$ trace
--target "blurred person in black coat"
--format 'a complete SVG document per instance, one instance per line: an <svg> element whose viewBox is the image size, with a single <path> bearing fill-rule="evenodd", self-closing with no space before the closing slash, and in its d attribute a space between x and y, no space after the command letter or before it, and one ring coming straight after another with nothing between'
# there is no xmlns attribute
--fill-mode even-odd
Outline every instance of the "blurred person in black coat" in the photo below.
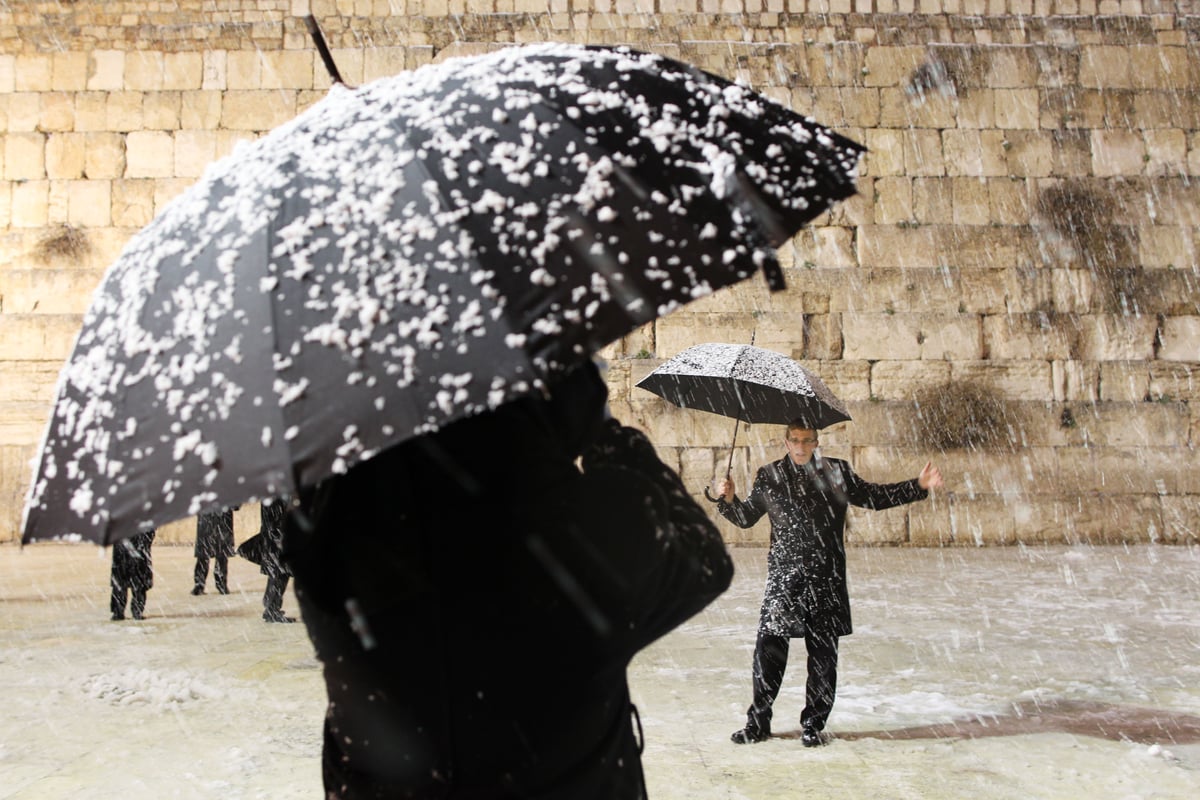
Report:
<svg viewBox="0 0 1200 800"><path fill-rule="evenodd" d="M197 524L194 551L195 560L193 595L201 595L205 592L210 560L214 562L213 567L214 585L219 594L228 594L228 559L234 552L234 508L228 508L218 512L200 514L197 518Z"/></svg>
<svg viewBox="0 0 1200 800"><path fill-rule="evenodd" d="M268 577L263 596L263 619L268 622L295 622L295 618L287 616L282 609L282 603L291 575L290 569L282 556L283 534L284 521L287 514L288 502L286 498L265 498L260 505L260 531L237 547L237 554L259 566L260 572Z"/></svg>
<svg viewBox="0 0 1200 800"><path fill-rule="evenodd" d="M390 449L309 493L285 524L285 556L292 565L303 618L323 667L328 698L323 759L326 798L536 798L540 800L632 800L645 797L639 723L629 695L625 669L635 653L705 607L731 583L732 563L715 526L641 433L607 418L607 390L594 364L587 363L550 387L548 397L525 398Z"/></svg>
<svg viewBox="0 0 1200 800"><path fill-rule="evenodd" d="M809 747L824 744L823 730L833 705L836 691L839 637L852 633L844 540L847 506L880 510L920 500L944 483L939 469L927 462L916 479L890 484L871 483L860 478L846 461L818 455L819 433L798 419L787 426L784 439L787 455L758 469L751 491L745 501L736 497L734 481L728 477L717 483L718 512L741 528L750 528L766 515L771 523L767 578L753 660L753 696L745 727L731 734L737 744L760 742L770 737L773 703L780 689L786 667L790 638L804 638L807 652L806 704L801 714L802 744Z"/></svg>
<svg viewBox="0 0 1200 800"><path fill-rule="evenodd" d="M111 592L110 608L112 621L124 620L126 607L128 603L134 620L143 620L148 591L153 585L153 575L151 549L156 533L156 529L148 528L129 538L115 542L112 546L112 560L110 576ZM132 592L132 602L128 601Z"/></svg>
<svg viewBox="0 0 1200 800"><path fill-rule="evenodd" d="M261 528L260 533L263 538L263 545L260 565L260 569L267 578L263 599L263 620L270 622L294 622L296 618L287 616L282 609L282 603L291 575L290 571L282 557L283 528L287 505L285 500L280 498L263 500L260 510Z"/></svg>

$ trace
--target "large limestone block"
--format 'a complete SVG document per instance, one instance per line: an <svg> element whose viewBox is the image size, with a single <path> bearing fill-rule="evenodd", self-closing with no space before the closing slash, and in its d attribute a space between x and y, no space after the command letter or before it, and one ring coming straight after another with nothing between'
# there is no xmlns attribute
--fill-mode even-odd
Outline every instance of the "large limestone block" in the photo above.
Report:
<svg viewBox="0 0 1200 800"><path fill-rule="evenodd" d="M1101 374L1101 363L1066 359L1052 361L1051 366L1052 373L1053 399L1058 402L1076 402L1093 403L1100 400Z"/></svg>
<svg viewBox="0 0 1200 800"><path fill-rule="evenodd" d="M81 316L64 314L41 314L0 314L0 362L25 360L66 359L70 352L82 323Z"/></svg>
<svg viewBox="0 0 1200 800"><path fill-rule="evenodd" d="M899 176L904 174L904 156L903 131L896 129L881 129L875 128L866 130L863 144L869 148L862 161L863 174L876 177L887 176Z"/></svg>
<svg viewBox="0 0 1200 800"><path fill-rule="evenodd" d="M20 525L26 496L31 478L31 463L36 446L28 444L5 444L0 441L0 541L15 541L20 539Z"/></svg>
<svg viewBox="0 0 1200 800"><path fill-rule="evenodd" d="M839 226L811 226L803 229L793 240L797 257L796 264L806 270L817 267L854 267L856 263L853 228Z"/></svg>
<svg viewBox="0 0 1200 800"><path fill-rule="evenodd" d="M38 129L45 132L68 131L73 131L75 126L73 94L65 92L41 94L40 103Z"/></svg>
<svg viewBox="0 0 1200 800"><path fill-rule="evenodd" d="M0 295L3 299L3 308L6 313L28 313L37 312L45 314L82 314L87 308L93 293L101 277L98 271L82 269L22 269L0 271Z"/></svg>
<svg viewBox="0 0 1200 800"><path fill-rule="evenodd" d="M1150 389L1150 372L1149 365L1143 361L1131 362L1104 362L1100 364L1099 389L1099 400L1119 402L1139 402L1152 399ZM1172 385L1174 381L1167 384Z"/></svg>
<svg viewBox="0 0 1200 800"><path fill-rule="evenodd" d="M813 372L822 380L834 395L846 403L869 401L870 384L869 377L870 364L864 361L849 361L838 358L829 360L815 359L806 359L800 360L801 365Z"/></svg>
<svg viewBox="0 0 1200 800"><path fill-rule="evenodd" d="M861 509L852 507L847 514L845 534L845 542L847 546L905 545L909 539L909 523L907 511L901 507L880 511Z"/></svg>
<svg viewBox="0 0 1200 800"><path fill-rule="evenodd" d="M893 359L979 359L982 355L982 340L978 317L974 315L917 314L901 312L892 314L852 313L843 314L843 354L845 358L874 360Z"/></svg>
<svg viewBox="0 0 1200 800"><path fill-rule="evenodd" d="M86 135L81 133L56 133L48 136L45 143L45 176L51 179L70 180L82 178L85 174L86 154Z"/></svg>
<svg viewBox="0 0 1200 800"><path fill-rule="evenodd" d="M15 59L15 91L42 92L52 91L53 84L52 56L48 54L18 53Z"/></svg>
<svg viewBox="0 0 1200 800"><path fill-rule="evenodd" d="M310 89L314 87L314 71L315 61L319 61L319 57L314 50L277 50L273 51L261 51L260 56L261 61L259 69L260 79L256 86L247 88L278 90Z"/></svg>
<svg viewBox="0 0 1200 800"><path fill-rule="evenodd" d="M34 132L30 133L8 133L4 138L4 152L3 156L4 178L10 181L40 180L46 177L46 146L47 138L45 134Z"/></svg>
<svg viewBox="0 0 1200 800"><path fill-rule="evenodd" d="M1052 368L1048 361L994 360L982 361L955 361L951 363L951 379L977 383L987 386L1010 400L1025 401L1045 401L1053 396Z"/></svg>
<svg viewBox="0 0 1200 800"><path fill-rule="evenodd" d="M981 177L985 174L980 131L971 129L952 129L943 131L943 149L947 166L947 176L966 176ZM947 220L929 220L933 221L944 222Z"/></svg>
<svg viewBox="0 0 1200 800"><path fill-rule="evenodd" d="M1154 358L1154 346L1158 328L1157 320L1151 316L1081 315L1075 319L1079 336L1077 357L1083 360L1102 361L1122 361Z"/></svg>
<svg viewBox="0 0 1200 800"><path fill-rule="evenodd" d="M73 94L75 103L74 118L74 131L82 133L108 131L108 92L82 92Z"/></svg>
<svg viewBox="0 0 1200 800"><path fill-rule="evenodd" d="M47 409L53 400L62 362L56 360L52 361L23 360L0 362L0 373L3 377L0 381L0 404L18 403L39 405Z"/></svg>
<svg viewBox="0 0 1200 800"><path fill-rule="evenodd" d="M218 133L210 130L183 130L175 133L174 162L175 177L198 177L202 175L209 164L217 158Z"/></svg>
<svg viewBox="0 0 1200 800"><path fill-rule="evenodd" d="M952 96L936 92L915 96L905 88L895 87L886 87L878 90L879 118L878 125L888 128L909 129L918 128L939 129L948 129L955 127L955 102Z"/></svg>
<svg viewBox="0 0 1200 800"><path fill-rule="evenodd" d="M1101 177L1140 175L1144 169L1146 152L1145 141L1140 132L1132 131L1103 129L1092 131L1093 175Z"/></svg>
<svg viewBox="0 0 1200 800"><path fill-rule="evenodd" d="M1144 268L1161 268L1186 270L1197 262L1197 242L1194 229L1190 226L1178 225L1152 225L1140 225L1137 230L1137 252L1139 265Z"/></svg>
<svg viewBox="0 0 1200 800"><path fill-rule="evenodd" d="M112 182L112 206L111 210L113 225L125 228L139 228L149 223L154 216L154 200L155 182L147 179L137 179L135 180L118 180Z"/></svg>
<svg viewBox="0 0 1200 800"><path fill-rule="evenodd" d="M103 180L74 180L67 182L68 202L68 212L67 221L72 227L101 228L109 226L112 222L111 209L111 182Z"/></svg>
<svg viewBox="0 0 1200 800"><path fill-rule="evenodd" d="M144 95L142 109L142 125L144 129L156 131L174 131L180 128L182 108L182 93L177 91L164 91L160 92L149 92Z"/></svg>
<svg viewBox="0 0 1200 800"><path fill-rule="evenodd" d="M1130 69L1129 73L1132 87L1139 90L1160 89L1171 91L1181 91L1194 90L1198 84L1198 76L1194 67L1194 51L1190 51L1188 47L1148 45L1133 45L1128 48Z"/></svg>
<svg viewBox="0 0 1200 800"><path fill-rule="evenodd" d="M1131 55L1128 48L1114 45L1093 45L1082 48L1079 72L1079 82L1082 87L1098 89L1129 89L1134 88L1131 65Z"/></svg>
<svg viewBox="0 0 1200 800"><path fill-rule="evenodd" d="M656 325L656 342L658 354L664 358L669 358L693 345L709 342L744 343L749 344L757 326L755 315L748 310L735 312L692 314L673 314L659 320Z"/></svg>
<svg viewBox="0 0 1200 800"><path fill-rule="evenodd" d="M949 221L956 225L986 225L991 221L990 198L985 182L977 178L951 178L952 217Z"/></svg>
<svg viewBox="0 0 1200 800"><path fill-rule="evenodd" d="M26 180L17 182L12 185L10 220L14 228L40 228L46 226L50 219L50 182L45 180Z"/></svg>
<svg viewBox="0 0 1200 800"><path fill-rule="evenodd" d="M1149 380L1144 393L1138 397L1149 400L1165 402L1187 402L1193 409L1200 408L1200 361L1186 362L1152 361L1148 364L1137 362L1138 367L1144 371L1148 371Z"/></svg>
<svg viewBox="0 0 1200 800"><path fill-rule="evenodd" d="M877 46L866 49L863 65L862 81L864 85L878 87L902 87L908 84L912 73L925 62L928 56L926 48L915 46L906 47L888 46Z"/></svg>
<svg viewBox="0 0 1200 800"><path fill-rule="evenodd" d="M906 448L914 441L915 410L912 402L892 401L845 401L852 420L828 430L838 433L838 438L853 444L855 448L873 447ZM823 447L828 443L828 436L823 434Z"/></svg>
<svg viewBox="0 0 1200 800"><path fill-rule="evenodd" d="M126 138L126 165L125 178L169 178L173 176L174 168L174 137L167 131L131 131Z"/></svg>
<svg viewBox="0 0 1200 800"><path fill-rule="evenodd" d="M1006 130L1033 130L1039 128L1039 97L1038 90L1033 88L1022 88L1018 89L995 89L993 93L996 127Z"/></svg>
<svg viewBox="0 0 1200 800"><path fill-rule="evenodd" d="M968 93L958 95L957 127L966 130L983 130L996 127L995 116L994 89L974 89Z"/></svg>
<svg viewBox="0 0 1200 800"><path fill-rule="evenodd" d="M16 132L25 133L38 132L41 110L41 94L34 92L19 92L0 97L6 107L7 131L11 133Z"/></svg>
<svg viewBox="0 0 1200 800"><path fill-rule="evenodd" d="M1001 314L982 317L983 348L990 358L1053 360L1070 358L1074 333L1073 327L1054 323L1054 319L1044 314Z"/></svg>
<svg viewBox="0 0 1200 800"><path fill-rule="evenodd" d="M1194 470L1194 465L1179 463L1180 452L1176 448L1094 445L1086 447L1070 447L1057 449L1059 472L1055 477L1057 485L1085 493L1146 494L1171 493L1176 491L1184 470Z"/></svg>
<svg viewBox="0 0 1200 800"><path fill-rule="evenodd" d="M793 357L800 357L810 359L839 359L843 352L843 345L840 314L813 314L804 316L803 323L802 348L792 350Z"/></svg>
<svg viewBox="0 0 1200 800"><path fill-rule="evenodd" d="M408 69L412 69L416 65L409 62L408 51L406 47L369 47L364 54L364 79L368 81L395 75Z"/></svg>
<svg viewBox="0 0 1200 800"><path fill-rule="evenodd" d="M0 443L7 445L35 445L41 442L50 413L50 405L45 403L27 403L9 402L0 404Z"/></svg>
<svg viewBox="0 0 1200 800"><path fill-rule="evenodd" d="M1164 521L1160 499L1152 495L1121 496L1104 493L1092 496L1081 496L1063 499L1064 540L1071 543L1112 544L1124 542L1147 543L1160 541L1164 533Z"/></svg>
<svg viewBox="0 0 1200 800"><path fill-rule="evenodd" d="M880 360L870 365L870 395L872 399L885 401L898 400L911 400L915 392L927 387L941 385L949 380L951 372L949 362L934 360Z"/></svg>
<svg viewBox="0 0 1200 800"><path fill-rule="evenodd" d="M1168 316L1163 321L1160 335L1161 345L1157 354L1158 358L1164 361L1189 362L1200 362L1200 316Z"/></svg>
<svg viewBox="0 0 1200 800"><path fill-rule="evenodd" d="M1101 402L1079 407L1073 415L1072 437L1088 447L1092 445L1131 448L1179 448L1181 453L1188 447L1190 417L1188 404L1181 402Z"/></svg>
<svg viewBox="0 0 1200 800"><path fill-rule="evenodd" d="M1188 151L1187 134L1182 130L1149 130L1143 132L1146 150L1145 163L1145 174L1153 176L1170 176L1188 173L1187 156Z"/></svg>
<svg viewBox="0 0 1200 800"><path fill-rule="evenodd" d="M921 315L902 313L897 314L845 312L843 316L843 357L849 360L921 359Z"/></svg>
<svg viewBox="0 0 1200 800"><path fill-rule="evenodd" d="M1005 156L1009 175L1018 178L1044 178L1054 174L1054 138L1052 132L1033 130L1013 130L1007 132Z"/></svg>
<svg viewBox="0 0 1200 800"><path fill-rule="evenodd" d="M270 130L293 118L297 113L296 96L293 92L245 90L247 91L225 91L222 101L221 127L236 131L254 131L258 132Z"/></svg>
<svg viewBox="0 0 1200 800"><path fill-rule="evenodd" d="M1169 544L1182 544L1195 545L1200 543L1200 494L1162 496L1160 500L1163 524L1162 541Z"/></svg>
<svg viewBox="0 0 1200 800"><path fill-rule="evenodd" d="M910 178L902 176L895 177L878 177L874 183L875 192L874 203L874 223L881 225L890 225L902 222L908 222L914 220L912 182Z"/></svg>
<svg viewBox="0 0 1200 800"><path fill-rule="evenodd" d="M87 75L86 90L94 92L117 91L122 89L125 85L124 67L126 53L122 50L98 49L88 53Z"/></svg>
<svg viewBox="0 0 1200 800"><path fill-rule="evenodd" d="M1038 84L1045 80L1046 53L1023 45L1012 46L992 45L984 48L978 48L975 52L982 56L985 63L983 77L984 85L995 88L1027 88Z"/></svg>
<svg viewBox="0 0 1200 800"><path fill-rule="evenodd" d="M946 174L946 159L943 151L940 131L935 129L906 129L902 138L904 150L905 173L914 176L942 176Z"/></svg>
<svg viewBox="0 0 1200 800"><path fill-rule="evenodd" d="M970 498L957 493L947 497L943 494L935 493L929 502L911 506L910 523L913 531L912 544L926 546L966 545L975 546L1012 545L1018 538L1017 518L1024 515L1022 507L1029 500L995 495L980 495Z"/></svg>
<svg viewBox="0 0 1200 800"><path fill-rule="evenodd" d="M220 124L222 92L207 90L181 92L180 128L187 130L195 130L204 131L216 129Z"/></svg>

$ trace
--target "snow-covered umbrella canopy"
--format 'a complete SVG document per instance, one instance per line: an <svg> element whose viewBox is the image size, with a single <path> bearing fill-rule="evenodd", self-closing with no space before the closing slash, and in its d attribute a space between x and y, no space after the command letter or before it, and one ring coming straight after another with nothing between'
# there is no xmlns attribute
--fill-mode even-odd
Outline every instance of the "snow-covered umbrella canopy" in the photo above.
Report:
<svg viewBox="0 0 1200 800"><path fill-rule="evenodd" d="M302 115L218 162L131 241L103 279L62 377L26 510L22 539L81 538L107 543L138 530L222 506L295 492L394 444L543 388L558 374L635 327L763 269L778 286L782 277L773 250L834 201L851 195L861 147L747 89L669 59L622 49L549 44L510 48L485 56L447 61L352 90L340 86Z"/></svg>
<svg viewBox="0 0 1200 800"><path fill-rule="evenodd" d="M786 424L798 419L814 430L851 419L844 405L817 375L785 355L759 347L724 343L703 343L686 349L665 362L636 384L681 407L715 413L744 422Z"/></svg>

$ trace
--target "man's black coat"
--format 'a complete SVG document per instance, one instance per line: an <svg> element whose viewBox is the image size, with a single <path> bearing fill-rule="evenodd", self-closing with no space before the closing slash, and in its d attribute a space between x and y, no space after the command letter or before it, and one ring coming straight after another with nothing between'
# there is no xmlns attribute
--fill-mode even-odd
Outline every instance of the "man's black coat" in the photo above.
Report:
<svg viewBox="0 0 1200 800"><path fill-rule="evenodd" d="M325 728L324 773L329 797L581 800L620 800L643 797L639 747L632 719L625 667L637 651L704 607L730 584L733 566L715 526L641 434L610 421L591 434L579 469L569 437L550 430L554 413L591 415L567 402L548 409L532 400L517 402L385 452L303 500L303 509L285 524L285 553L294 571L303 617L324 669L329 705ZM362 610L356 637L342 606L351 598ZM600 424L596 421L565 421L567 429Z"/></svg>
<svg viewBox="0 0 1200 800"><path fill-rule="evenodd" d="M718 503L719 513L739 527L750 528L766 513L771 524L767 582L760 617L760 631L778 636L803 637L809 627L839 636L851 634L852 626L847 582L844 537L846 510L849 505L873 509L884 509L925 498L929 494L918 486L916 479L892 484L876 484L862 480L844 460L814 456L807 464L798 467L789 456L759 468L748 498Z"/></svg>

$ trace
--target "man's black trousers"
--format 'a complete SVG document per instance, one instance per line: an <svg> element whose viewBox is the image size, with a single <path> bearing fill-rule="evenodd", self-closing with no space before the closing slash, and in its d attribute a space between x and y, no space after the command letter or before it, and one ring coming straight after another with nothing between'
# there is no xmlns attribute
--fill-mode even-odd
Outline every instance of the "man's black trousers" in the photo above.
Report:
<svg viewBox="0 0 1200 800"><path fill-rule="evenodd" d="M807 632L805 639L807 659L806 705L801 715L801 726L823 731L832 708L836 691L838 650L838 637L834 634ZM747 730L770 732L773 713L772 706L779 692L786 669L790 638L765 633L760 630L756 642L753 663L753 702L747 713Z"/></svg>

